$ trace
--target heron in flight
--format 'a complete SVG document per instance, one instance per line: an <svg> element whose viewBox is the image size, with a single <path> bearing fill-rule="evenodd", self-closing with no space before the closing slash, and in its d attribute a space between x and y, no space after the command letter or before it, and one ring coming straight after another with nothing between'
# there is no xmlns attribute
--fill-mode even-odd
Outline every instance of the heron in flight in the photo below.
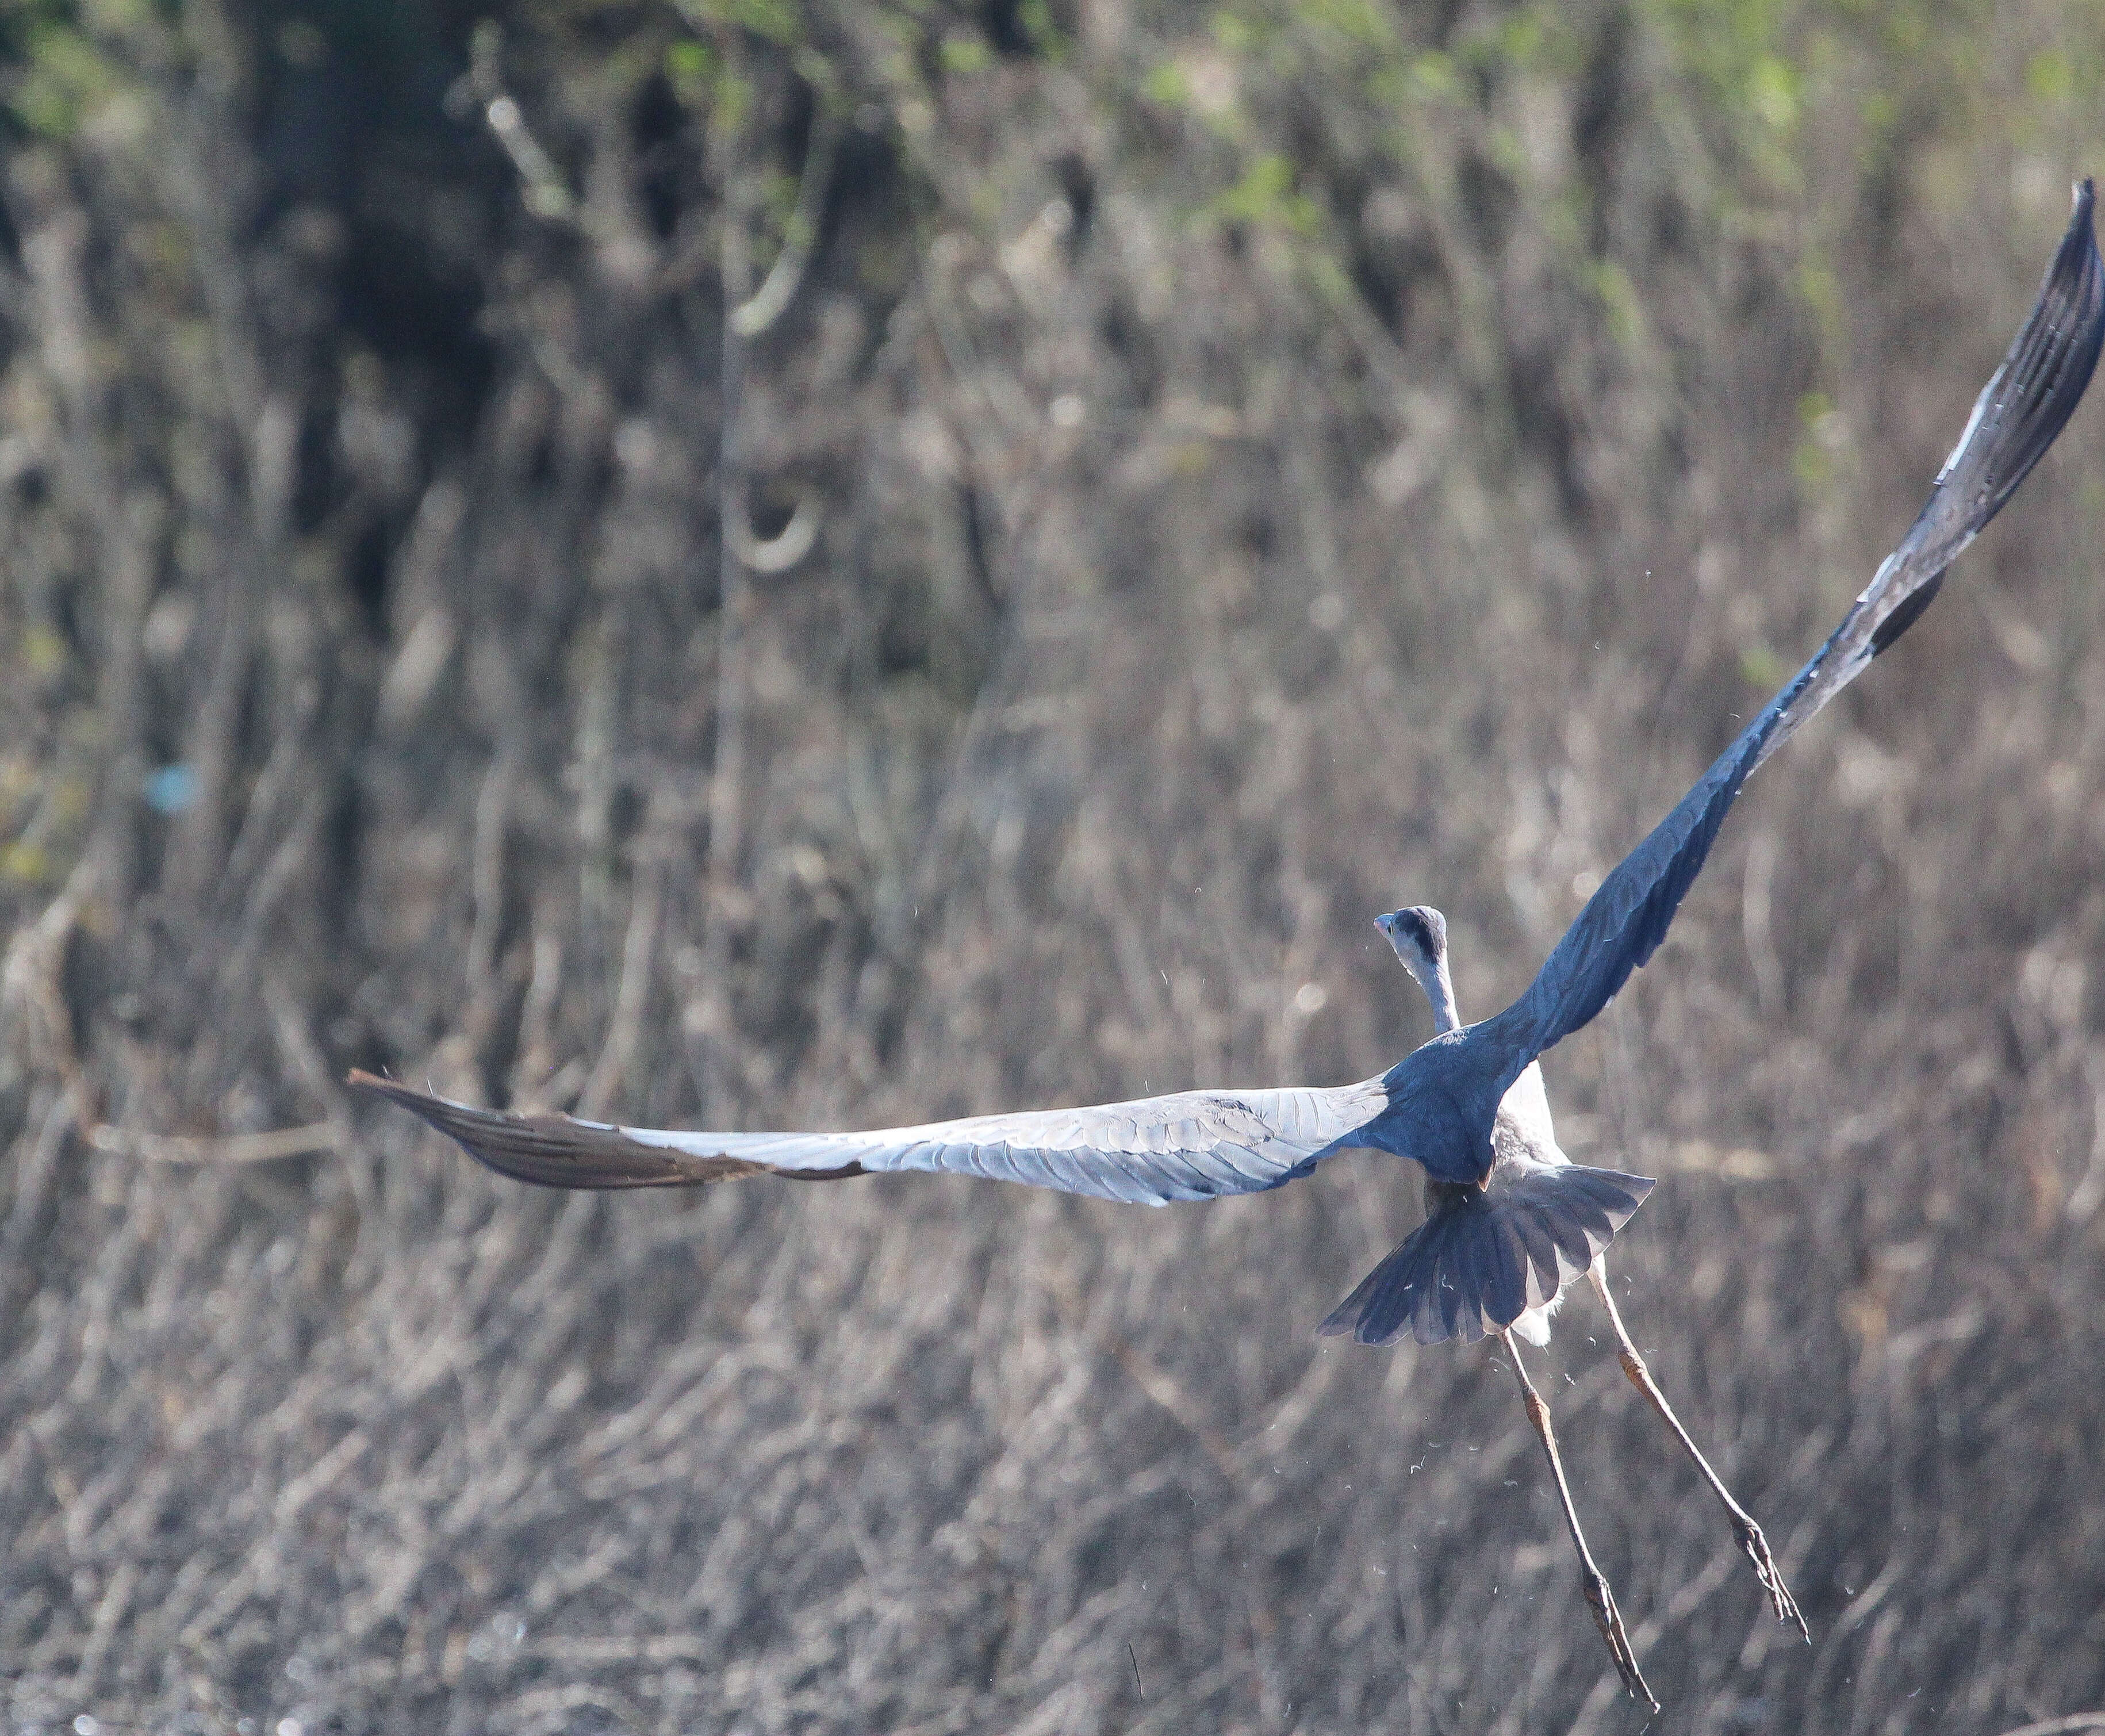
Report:
<svg viewBox="0 0 2105 1736"><path fill-rule="evenodd" d="M1027 1183L1111 1201L1160 1205L1270 1190L1299 1179L1334 1153L1366 1149L1410 1160L1424 1172L1427 1217L1349 1295L1320 1328L1371 1345L1498 1338L1511 1358L1528 1416L1545 1450L1580 1564L1585 1598L1629 1692L1655 1708L1608 1586L1588 1551L1557 1452L1549 1412L1520 1361L1516 1337L1543 1344L1563 1289L1584 1273L1609 1315L1628 1375L1674 1432L1722 1502L1779 1619L1805 1626L1759 1529L1711 1471L1651 1379L1610 1297L1601 1259L1653 1184L1648 1179L1571 1164L1556 1145L1538 1058L1594 1018L1656 949L1748 776L1921 615L1952 562L2003 506L2067 423L2091 377L2105 333L2105 274L2093 235L2093 186L2086 179L2033 310L1984 390L1920 515L1826 642L1593 893L1520 999L1490 1018L1464 1025L1455 1004L1441 917L1428 907L1400 910L1380 919L1382 930L1432 1001L1436 1033L1377 1077L1332 1088L1191 1090L1101 1107L1002 1113L871 1133L668 1131L472 1108L359 1071L350 1082L415 1112L491 1169L523 1181L572 1189L680 1186L764 1174L816 1181L893 1171L945 1172Z"/></svg>

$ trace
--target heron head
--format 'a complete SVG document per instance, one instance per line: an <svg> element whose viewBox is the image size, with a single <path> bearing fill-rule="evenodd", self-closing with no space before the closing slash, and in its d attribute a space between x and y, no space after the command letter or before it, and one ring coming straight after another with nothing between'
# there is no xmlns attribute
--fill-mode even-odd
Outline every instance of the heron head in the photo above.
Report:
<svg viewBox="0 0 2105 1736"><path fill-rule="evenodd" d="M1403 963L1416 975L1422 972L1436 973L1444 961L1446 950L1446 925L1441 912L1429 906L1415 906L1393 911L1376 919L1376 925Z"/></svg>
<svg viewBox="0 0 2105 1736"><path fill-rule="evenodd" d="M1441 912L1428 906L1400 909L1375 919L1378 928L1427 996L1432 1010L1437 1030L1445 1031L1456 1027L1459 1022L1447 968L1446 921Z"/></svg>

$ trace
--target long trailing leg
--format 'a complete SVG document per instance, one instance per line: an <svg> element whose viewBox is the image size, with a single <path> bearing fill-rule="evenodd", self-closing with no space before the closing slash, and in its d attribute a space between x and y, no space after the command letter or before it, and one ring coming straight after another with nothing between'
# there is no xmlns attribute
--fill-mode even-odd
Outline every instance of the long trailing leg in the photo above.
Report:
<svg viewBox="0 0 2105 1736"><path fill-rule="evenodd" d="M1618 1343L1620 1359L1626 1376L1671 1430L1729 1515L1736 1540L1751 1563L1780 1622L1797 1626L1809 1644L1809 1630L1775 1562L1762 1528L1736 1500L1698 1449L1660 1389L1629 1334L1607 1285L1603 1260L1597 1259L1588 1271L1593 1290L1606 1311Z"/></svg>
<svg viewBox="0 0 2105 1736"><path fill-rule="evenodd" d="M1656 1714L1661 1707L1642 1676L1626 1630L1616 1607L1608 1581L1595 1564L1585 1540L1562 1468L1548 1407L1531 1380L1510 1334L1499 1333L1521 1389L1526 1412L1545 1451L1566 1523L1580 1563L1584 1595L1629 1693Z"/></svg>

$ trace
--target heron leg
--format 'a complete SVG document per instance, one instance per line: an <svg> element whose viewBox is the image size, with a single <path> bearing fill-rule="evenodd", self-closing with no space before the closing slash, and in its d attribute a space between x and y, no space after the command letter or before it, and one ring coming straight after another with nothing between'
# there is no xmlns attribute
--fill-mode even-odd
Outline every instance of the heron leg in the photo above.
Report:
<svg viewBox="0 0 2105 1736"><path fill-rule="evenodd" d="M1566 1524L1580 1562L1584 1595L1628 1692L1656 1714L1661 1707L1643 1679L1607 1580L1596 1564L1586 1543L1561 1461L1548 1407L1529 1377L1510 1333L1500 1333L1521 1390L1525 1409L1546 1453Z"/></svg>
<svg viewBox="0 0 2105 1736"><path fill-rule="evenodd" d="M1736 1542L1749 1559L1781 1622L1796 1625L1809 1644L1809 1630L1777 1565L1762 1528L1736 1500L1699 1450L1660 1389L1629 1334L1607 1282L1603 1261L1597 1259L1588 1272L1593 1290L1606 1311L1618 1343L1620 1360L1626 1376L1669 1429L1728 1514Z"/></svg>

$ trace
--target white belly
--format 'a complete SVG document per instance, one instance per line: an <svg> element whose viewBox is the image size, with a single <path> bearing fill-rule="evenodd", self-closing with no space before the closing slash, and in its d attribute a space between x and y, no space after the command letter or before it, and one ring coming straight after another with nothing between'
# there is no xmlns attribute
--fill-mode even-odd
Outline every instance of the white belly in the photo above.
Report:
<svg viewBox="0 0 2105 1736"><path fill-rule="evenodd" d="M1520 1075L1502 1099L1494 1130L1495 1166L1489 1186L1496 1190L1501 1170L1509 1174L1527 1168L1563 1166L1570 1161L1558 1145L1540 1064L1533 1062ZM1564 1291L1561 1287L1557 1295L1541 1306L1527 1310L1513 1321L1510 1329L1535 1346L1547 1345L1551 1338L1551 1319L1561 1304Z"/></svg>

